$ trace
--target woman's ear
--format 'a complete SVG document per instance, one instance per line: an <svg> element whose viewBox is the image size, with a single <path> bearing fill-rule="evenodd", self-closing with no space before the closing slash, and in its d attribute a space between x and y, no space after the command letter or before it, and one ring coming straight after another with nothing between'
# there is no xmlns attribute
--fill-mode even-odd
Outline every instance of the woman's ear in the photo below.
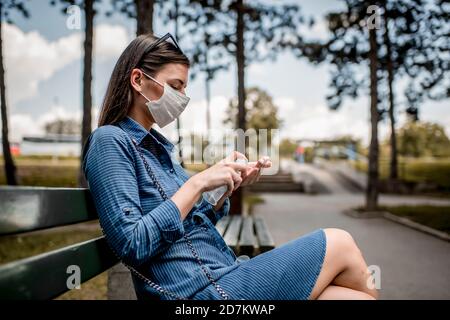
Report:
<svg viewBox="0 0 450 320"><path fill-rule="evenodd" d="M140 70L135 68L136 69L133 69L131 73L130 80L131 85L137 92L141 92L142 90L142 80L143 76L141 71Z"/></svg>

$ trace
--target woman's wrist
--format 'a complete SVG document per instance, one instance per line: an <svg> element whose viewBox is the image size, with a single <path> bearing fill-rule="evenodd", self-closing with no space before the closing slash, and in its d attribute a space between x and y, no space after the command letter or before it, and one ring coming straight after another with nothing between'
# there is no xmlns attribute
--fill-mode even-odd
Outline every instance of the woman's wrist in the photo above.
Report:
<svg viewBox="0 0 450 320"><path fill-rule="evenodd" d="M195 191L196 194L202 194L205 190L205 185L204 181L200 178L198 177L198 173L197 175L192 176L187 182L191 187L193 191Z"/></svg>

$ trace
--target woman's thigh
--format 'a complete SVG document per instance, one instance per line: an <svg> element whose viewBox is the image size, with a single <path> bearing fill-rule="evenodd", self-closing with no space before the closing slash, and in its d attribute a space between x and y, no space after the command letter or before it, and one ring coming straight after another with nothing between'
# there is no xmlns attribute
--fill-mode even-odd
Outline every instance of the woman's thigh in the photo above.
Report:
<svg viewBox="0 0 450 320"><path fill-rule="evenodd" d="M231 299L256 299L293 300L308 299L319 275L324 260L326 248L326 238L324 230L320 229L289 242L281 246L241 263L237 268L220 278L217 282L229 295ZM214 287L211 285L195 295L193 299L221 299Z"/></svg>

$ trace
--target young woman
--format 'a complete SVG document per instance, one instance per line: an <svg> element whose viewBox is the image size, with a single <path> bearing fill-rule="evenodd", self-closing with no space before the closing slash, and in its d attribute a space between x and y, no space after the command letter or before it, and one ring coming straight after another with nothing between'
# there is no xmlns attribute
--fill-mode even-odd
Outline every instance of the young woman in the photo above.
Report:
<svg viewBox="0 0 450 320"><path fill-rule="evenodd" d="M378 293L370 286L371 277L364 260L352 237L345 231L337 229L319 229L249 260L241 261L226 244L214 226L219 219L228 214L230 204L228 198L235 189L257 181L262 168L271 164L259 162L245 165L232 162L240 155L236 152L217 164L189 178L172 156L174 146L162 135L152 128L156 122L161 128L174 120L185 108L189 99L184 95L188 80L189 61L171 36L168 34L160 39L150 35L143 35L133 40L121 55L112 73L100 114L98 128L92 133L85 146L83 154L83 167L107 241L116 255L131 269L136 292L139 299L270 299L375 299ZM203 199L202 194L225 184L229 190L214 206Z"/></svg>

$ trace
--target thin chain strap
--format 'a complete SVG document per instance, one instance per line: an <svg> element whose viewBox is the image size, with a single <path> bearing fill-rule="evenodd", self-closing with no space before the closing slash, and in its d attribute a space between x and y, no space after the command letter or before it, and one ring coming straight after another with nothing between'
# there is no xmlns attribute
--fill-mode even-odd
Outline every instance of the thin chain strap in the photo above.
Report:
<svg viewBox="0 0 450 320"><path fill-rule="evenodd" d="M198 254L186 232L183 235L183 236L194 257L202 269L207 278L224 300L228 300L229 296L214 279L205 266L202 262ZM144 156L141 150L141 148L134 139L132 139L133 143L138 151L138 152L151 179L161 196L164 201L168 200L169 198L160 184L149 165Z"/></svg>

